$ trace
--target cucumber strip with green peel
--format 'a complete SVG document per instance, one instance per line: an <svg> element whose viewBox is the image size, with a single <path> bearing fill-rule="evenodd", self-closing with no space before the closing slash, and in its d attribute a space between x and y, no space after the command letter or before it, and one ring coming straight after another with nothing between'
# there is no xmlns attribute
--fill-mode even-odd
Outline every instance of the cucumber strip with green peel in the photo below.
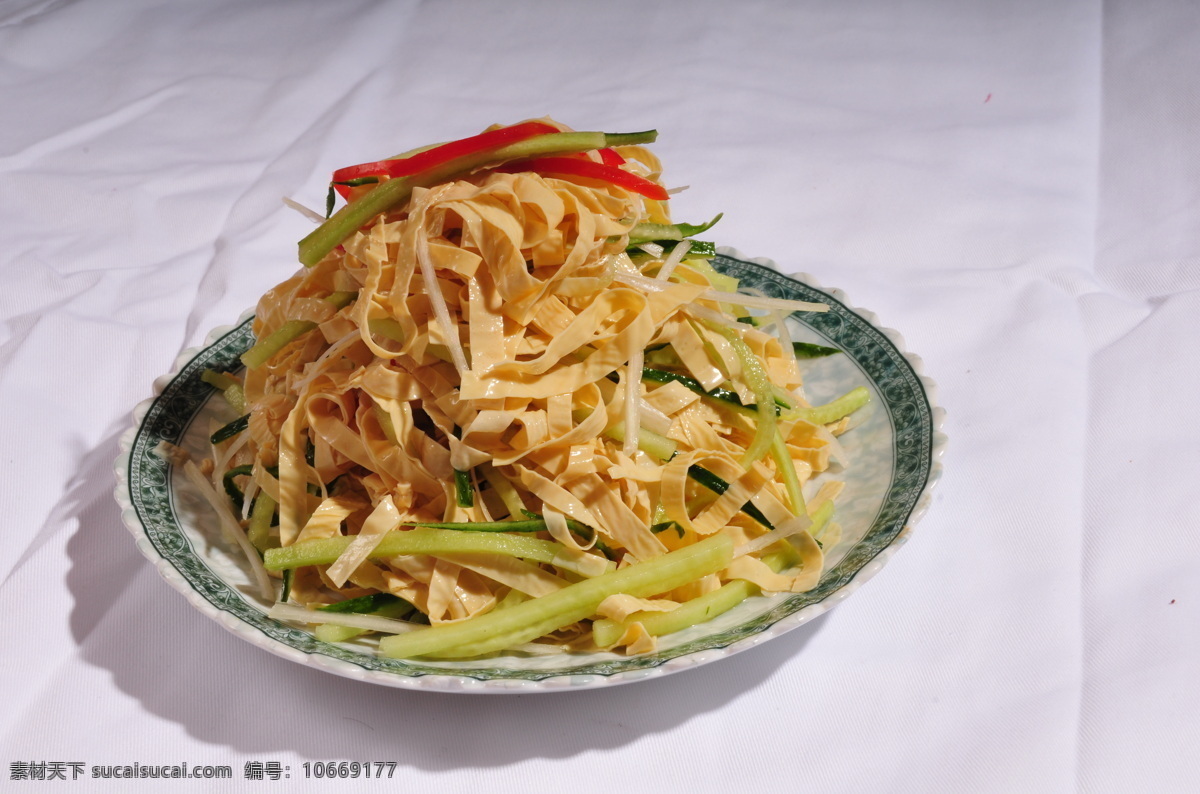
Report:
<svg viewBox="0 0 1200 794"><path fill-rule="evenodd" d="M697 464L688 467L688 476L699 484L718 495L723 494L730 488L729 483L714 473ZM769 529L774 529L774 527L762 512L751 502L746 502L740 510Z"/></svg>
<svg viewBox="0 0 1200 794"><path fill-rule="evenodd" d="M515 518L525 512L525 506L517 490L506 477L489 464L484 463L481 469L484 478L509 511L510 516ZM535 513L533 517L539 517Z"/></svg>
<svg viewBox="0 0 1200 794"><path fill-rule="evenodd" d="M648 612L636 613L624 621L619 622L609 619L600 619L593 622L593 640L598 647L605 648L613 646L621 637L633 622L641 622L647 633L656 636L671 634L697 624L705 622L733 608L750 596L760 593L757 586L743 580L734 580L717 589L682 604L677 608L668 612Z"/></svg>
<svg viewBox="0 0 1200 794"><path fill-rule="evenodd" d="M691 377L674 372L650 367L643 367L642 380L662 384L676 382L715 404L721 404L747 415L757 415L757 403L744 404L739 395L730 390L719 387L706 391L701 384ZM793 407L782 399L773 396L776 416L781 410Z"/></svg>
<svg viewBox="0 0 1200 794"><path fill-rule="evenodd" d="M249 414L246 414L230 422L214 432L210 438L211 444L219 444L235 436L244 431L248 428Z"/></svg>
<svg viewBox="0 0 1200 794"><path fill-rule="evenodd" d="M742 466L748 469L758 460L768 453L776 435L778 408L775 404L772 386L762 361L758 358L736 330L705 320L705 325L713 331L725 337L739 360L747 385L755 393L757 419L754 436L740 462Z"/></svg>
<svg viewBox="0 0 1200 794"><path fill-rule="evenodd" d="M335 291L324 299L338 309L344 308L356 299L358 295L358 291Z"/></svg>
<svg viewBox="0 0 1200 794"><path fill-rule="evenodd" d="M814 424L828 424L836 421L858 410L870 401L870 393L867 388L860 386L828 403L820 406L797 409L800 418Z"/></svg>
<svg viewBox="0 0 1200 794"><path fill-rule="evenodd" d="M540 517L523 520L483 522L417 522L411 526L439 529L474 532L512 532L529 533L547 530L546 521ZM590 531L586 526L572 519L567 519L568 527Z"/></svg>
<svg viewBox="0 0 1200 794"><path fill-rule="evenodd" d="M646 367L642 371L642 380L662 384L676 382L695 393L740 407L745 407L740 398L735 392L717 387L711 390L707 390L697 381L691 377L669 371Z"/></svg>
<svg viewBox="0 0 1200 794"><path fill-rule="evenodd" d="M338 185L352 187L356 187L368 184L376 184L379 182L379 178L375 176L366 176L340 181L332 181L330 185Z"/></svg>
<svg viewBox="0 0 1200 794"><path fill-rule="evenodd" d="M674 529L678 534L681 539L685 536L685 531L676 521L667 521L654 524L651 525L650 529L654 534L658 534L668 530Z"/></svg>
<svg viewBox="0 0 1200 794"><path fill-rule="evenodd" d="M260 490L254 502L250 515L247 530L247 537L251 544L261 553L265 553L274 546L278 546L279 541L271 535L270 531L272 522L277 504L273 498L264 491Z"/></svg>
<svg viewBox="0 0 1200 794"><path fill-rule="evenodd" d="M337 246L376 216L403 204L417 187L429 187L464 175L481 167L499 165L507 161L539 156L580 152L620 145L651 143L657 138L656 130L633 133L572 132L540 135L505 146L449 160L420 173L388 180L341 208L324 223L299 242L299 261L307 267L315 265Z"/></svg>
<svg viewBox="0 0 1200 794"><path fill-rule="evenodd" d="M796 516L805 511L805 501L794 463L782 434L777 430L771 448L771 454L776 463L776 467L782 476L791 504L792 511Z"/></svg>
<svg viewBox="0 0 1200 794"><path fill-rule="evenodd" d="M232 386L241 384L235 377L227 373L215 371L211 369L205 369L201 374L201 380L205 383L221 391L225 390Z"/></svg>
<svg viewBox="0 0 1200 794"><path fill-rule="evenodd" d="M474 506L474 491L469 472L455 469L454 474L456 501L459 507L470 508Z"/></svg>
<svg viewBox="0 0 1200 794"><path fill-rule="evenodd" d="M505 609L528 600L532 597L515 589L510 589L508 593L501 598L492 611Z"/></svg>
<svg viewBox="0 0 1200 794"><path fill-rule="evenodd" d="M323 623L314 627L313 632L317 639L328 643L344 642L370 632L371 630L330 623ZM412 614L413 608L404 601L366 614L393 619L404 619Z"/></svg>
<svg viewBox="0 0 1200 794"><path fill-rule="evenodd" d="M316 609L323 612L344 613L370 613L387 604L401 602L413 606L395 595L380 592L317 607Z"/></svg>
<svg viewBox="0 0 1200 794"><path fill-rule="evenodd" d="M705 224L695 225L682 223L674 224L639 223L632 228L629 235L629 245L644 244L650 242L679 241L701 233L712 227L724 216L720 213L711 220Z"/></svg>
<svg viewBox="0 0 1200 794"><path fill-rule="evenodd" d="M647 633L656 636L671 634L697 624L706 622L742 603L748 597L760 594L758 586L744 580L734 580L715 590L683 603L677 608L668 612L637 612L620 622L607 619L600 619L593 622L593 639L597 646L607 648L616 643L633 622L641 622ZM775 572L781 571L795 558L794 554L784 551L762 556L763 561Z"/></svg>
<svg viewBox="0 0 1200 794"><path fill-rule="evenodd" d="M667 461L676 454L677 444L674 440L639 426L638 435L638 448L661 461ZM618 442L624 442L625 436L625 423L621 421L603 431L604 436ZM571 413L576 422L581 422L587 417L587 411L578 410Z"/></svg>
<svg viewBox="0 0 1200 794"><path fill-rule="evenodd" d="M677 444L674 440L643 427L638 427L638 448L649 455L661 461L670 460L675 454L677 450ZM624 442L625 436L625 426L623 420L605 430L604 435L618 442Z"/></svg>
<svg viewBox="0 0 1200 794"><path fill-rule="evenodd" d="M660 367L670 367L681 368L685 366L674 350L668 345L651 350L647 349L644 353L644 360L646 367L661 371L656 368Z"/></svg>
<svg viewBox="0 0 1200 794"><path fill-rule="evenodd" d="M809 534L814 536L822 530L832 517L835 509L833 501L830 500L823 503L809 516L812 523L806 530Z"/></svg>
<svg viewBox="0 0 1200 794"><path fill-rule="evenodd" d="M474 506L474 490L469 471L465 470L454 469L454 478L456 502L459 507L470 508ZM452 431L455 439L461 439L462 431L458 425L454 425Z"/></svg>
<svg viewBox="0 0 1200 794"><path fill-rule="evenodd" d="M385 593L379 593L319 607L319 611L346 613L368 614L395 619L405 618L416 610L412 604L396 596ZM328 623L322 623L314 627L314 636L325 642L343 642L369 632L367 629Z"/></svg>
<svg viewBox="0 0 1200 794"><path fill-rule="evenodd" d="M248 476L252 474L253 467L249 464L236 467L229 470L224 474L222 479L225 492L230 498L238 513L242 510L244 503L244 492L235 484L234 479L239 476Z"/></svg>
<svg viewBox="0 0 1200 794"><path fill-rule="evenodd" d="M794 342L793 345L794 354L797 358L804 359L818 358L841 353L841 349L802 342Z"/></svg>
<svg viewBox="0 0 1200 794"><path fill-rule="evenodd" d="M384 432L386 438L394 445L399 445L399 441L395 431L394 424L389 413L377 403L372 403L372 409L374 414Z"/></svg>
<svg viewBox="0 0 1200 794"><path fill-rule="evenodd" d="M224 398L231 408L240 414L245 411L245 397L242 382L228 373L205 369L201 375L201 380L206 383L221 391Z"/></svg>
<svg viewBox="0 0 1200 794"><path fill-rule="evenodd" d="M628 567L570 585L547 595L469 619L382 638L379 645L381 655L393 658L436 656L440 658L466 658L502 650L532 640L593 615L604 598L617 594L645 597L669 591L726 567L732 559L733 543L728 535L719 533L695 544Z"/></svg>
<svg viewBox="0 0 1200 794"><path fill-rule="evenodd" d="M368 328L372 333L377 334L400 344L404 344L405 340L403 330L399 322L392 318L376 318L368 320Z"/></svg>
<svg viewBox="0 0 1200 794"><path fill-rule="evenodd" d="M566 547L554 542L504 533L466 532L436 528L420 527L414 529L393 531L385 534L368 557L374 559L411 554L433 555L482 552L500 554L549 563ZM270 550L263 556L266 570L283 570L313 565L332 564L353 540L354 536L341 536L332 538L312 540Z"/></svg>
<svg viewBox="0 0 1200 794"><path fill-rule="evenodd" d="M251 348L241 355L240 359L246 367L253 369L263 365L273 356L294 340L316 328L318 324L310 321L292 320L284 323L280 328L257 341Z"/></svg>
<svg viewBox="0 0 1200 794"><path fill-rule="evenodd" d="M703 275L715 290L728 293L734 293L738 292L739 279L716 270L711 264L702 257L698 258L693 258L689 255L683 263L686 267Z"/></svg>
<svg viewBox="0 0 1200 794"><path fill-rule="evenodd" d="M658 636L671 634L697 624L705 622L735 607L749 597L760 594L760 589L755 585L743 580L734 580L717 589L682 604L677 608L668 612L637 612L620 622L607 619L596 620L593 624L593 639L597 646L607 648L616 643L633 622L641 622L649 635ZM763 555L761 560L777 573L788 567L796 561L796 554L789 548ZM811 517L812 523L808 530L811 534L817 532L827 524L834 511L833 501L825 502Z"/></svg>
<svg viewBox="0 0 1200 794"><path fill-rule="evenodd" d="M236 411L240 413L246 410L246 400L244 390L242 384L235 384L226 389L223 393L226 402Z"/></svg>
<svg viewBox="0 0 1200 794"><path fill-rule="evenodd" d="M584 543L594 542L594 548L602 554L605 558L616 561L611 549L598 538L597 534L593 528L574 519L567 517L566 523L569 530L583 539ZM543 516L528 510L521 510L528 519L535 521L543 521Z"/></svg>

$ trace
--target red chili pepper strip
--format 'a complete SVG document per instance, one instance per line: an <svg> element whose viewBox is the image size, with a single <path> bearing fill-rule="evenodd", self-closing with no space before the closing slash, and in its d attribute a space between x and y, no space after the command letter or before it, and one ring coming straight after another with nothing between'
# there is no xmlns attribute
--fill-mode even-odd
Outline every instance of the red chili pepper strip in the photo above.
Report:
<svg viewBox="0 0 1200 794"><path fill-rule="evenodd" d="M588 160L575 159L566 157L548 157L507 163L496 170L512 173L530 171L544 175L563 176L577 176L607 182L656 200L666 200L670 197L663 187L647 179L618 167Z"/></svg>
<svg viewBox="0 0 1200 794"><path fill-rule="evenodd" d="M432 186L485 167L493 167L508 162L538 158L542 156L557 156L607 147L651 143L658 137L655 130L631 133L575 132L540 135L511 144L448 160L444 163L416 174L381 181L375 188L356 198L335 213L324 223L299 242L299 261L306 266L314 266L353 233L378 215L406 202L415 188ZM593 163L590 165L605 168L602 164Z"/></svg>
<svg viewBox="0 0 1200 794"><path fill-rule="evenodd" d="M546 123L533 121L493 130L438 146L402 159L393 159L355 165L339 169L333 173L333 182L340 182L368 176L383 176L394 177L409 176L441 165L448 161L504 146L543 134L560 132L557 128Z"/></svg>
<svg viewBox="0 0 1200 794"><path fill-rule="evenodd" d="M602 162L606 165L613 166L618 166L623 164L627 161L622 156L609 147L599 150Z"/></svg>

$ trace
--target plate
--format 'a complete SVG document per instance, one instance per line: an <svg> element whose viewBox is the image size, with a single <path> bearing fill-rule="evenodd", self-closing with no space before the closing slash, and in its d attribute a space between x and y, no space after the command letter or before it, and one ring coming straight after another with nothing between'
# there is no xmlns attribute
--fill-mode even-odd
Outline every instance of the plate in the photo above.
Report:
<svg viewBox="0 0 1200 794"><path fill-rule="evenodd" d="M842 539L827 553L827 568L816 588L806 593L752 598L712 621L660 639L656 653L630 657L611 652L533 656L503 655L480 660L414 662L377 657L369 642L327 644L297 626L269 619L243 559L221 539L216 518L180 473L153 452L161 441L168 441L204 458L211 426L234 418L199 376L205 368L235 369L239 357L254 341L249 313L237 325L213 330L203 347L183 352L171 373L155 381L155 396L135 408L133 427L122 436L115 493L124 521L140 549L168 583L198 609L242 639L292 661L351 678L395 687L474 693L520 693L591 688L654 678L716 661L769 640L822 614L875 574L908 537L914 523L928 507L945 440L931 382L922 375L920 358L906 352L899 333L879 327L873 313L849 307L842 291L822 288L808 275L784 276L770 260L747 258L723 248L712 264L741 280L741 288L772 297L828 303L830 312L795 315L788 321L794 339L841 348L844 354L801 362L807 397L818 405L862 384L870 389L873 400L854 417L857 425L840 439L850 463L843 471L823 473L846 482L835 519L843 526Z"/></svg>

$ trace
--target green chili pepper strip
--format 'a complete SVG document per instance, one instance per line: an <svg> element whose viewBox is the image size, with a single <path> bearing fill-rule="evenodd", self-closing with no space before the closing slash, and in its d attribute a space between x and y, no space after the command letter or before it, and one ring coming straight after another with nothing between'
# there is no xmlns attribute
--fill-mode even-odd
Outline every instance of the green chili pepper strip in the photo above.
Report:
<svg viewBox="0 0 1200 794"><path fill-rule="evenodd" d="M529 641L593 615L601 602L613 594L623 594L644 597L668 591L720 570L732 560L733 543L728 535L719 533L697 543L653 559L573 584L543 596L473 618L382 638L379 646L381 654L395 659L435 655L447 658L472 657L500 650Z"/></svg>
<svg viewBox="0 0 1200 794"><path fill-rule="evenodd" d="M679 241L701 233L712 227L724 216L720 213L707 223L696 225L680 223L676 224L665 224L639 223L632 228L629 235L629 245L637 245L650 242L671 241Z"/></svg>
<svg viewBox="0 0 1200 794"><path fill-rule="evenodd" d="M390 179L340 209L327 221L299 242L299 261L309 267L315 265L344 240L375 217L407 201L415 187L430 187L482 167L535 156L581 152L613 146L654 142L657 136L656 130L634 133L573 132L544 134L494 149L453 159L418 174Z"/></svg>

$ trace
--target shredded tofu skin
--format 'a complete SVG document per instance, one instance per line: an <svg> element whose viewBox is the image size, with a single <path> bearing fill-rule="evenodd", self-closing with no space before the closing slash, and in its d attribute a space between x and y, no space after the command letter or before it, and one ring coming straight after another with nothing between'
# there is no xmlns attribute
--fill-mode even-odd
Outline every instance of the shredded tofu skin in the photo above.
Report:
<svg viewBox="0 0 1200 794"><path fill-rule="evenodd" d="M794 592L816 586L824 560L799 493L829 465L831 434L805 420L801 375L788 337L741 320L764 300L733 304L736 281L715 271L691 240L630 241L633 228L670 226L668 202L600 178L482 167L440 184L415 188L407 200L371 220L319 261L269 290L259 301L253 330L260 342L302 322L304 330L242 374L248 426L235 442L224 441L213 450L225 471L241 466L247 494L277 505L259 525L259 550L351 540L337 559L291 571L288 603L302 610L380 594L396 595L415 609L407 619L434 625L464 621L617 572L725 532L744 553L719 572L661 593L608 597L594 615L529 642L556 653L593 650L592 621L674 609L738 579L765 592ZM431 523L451 524L465 535L504 535L554 546L544 559L476 549L433 554L381 554L389 537ZM641 145L613 147L622 170L659 185L660 162ZM652 630L636 622L609 648L635 654L655 648ZM756 403L766 391L754 373L766 373L778 399L773 422ZM239 501L233 507L253 537L257 510ZM775 301L764 307L781 312L824 307ZM518 532L496 532L495 522L513 522ZM816 507L838 492L826 487ZM573 155L600 164L599 153Z"/></svg>

